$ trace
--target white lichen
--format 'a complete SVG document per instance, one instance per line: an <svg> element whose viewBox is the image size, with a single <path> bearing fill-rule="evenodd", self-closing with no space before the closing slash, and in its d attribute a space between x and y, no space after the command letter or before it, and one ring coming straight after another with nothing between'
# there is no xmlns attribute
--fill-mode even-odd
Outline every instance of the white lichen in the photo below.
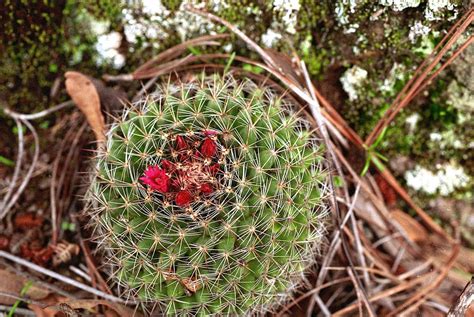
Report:
<svg viewBox="0 0 474 317"><path fill-rule="evenodd" d="M465 87L460 85L457 81L453 80L448 87L448 98L447 103L451 105L457 109L461 112L465 113L474 114L474 92L469 89Z"/></svg>
<svg viewBox="0 0 474 317"><path fill-rule="evenodd" d="M457 12L455 9L456 5L453 1L447 0L429 0L427 6L425 10L425 17L426 19L431 21L438 20L442 20L444 17L444 13L446 10L449 11L453 11L454 13L452 17L450 17L450 20L455 18L457 16Z"/></svg>
<svg viewBox="0 0 474 317"><path fill-rule="evenodd" d="M431 147L443 150L446 149L451 148L463 150L466 149L470 149L474 148L474 140L468 143L464 142L459 138L459 134L454 132L453 130L447 130L442 132L433 132L429 134L430 142Z"/></svg>
<svg viewBox="0 0 474 317"><path fill-rule="evenodd" d="M124 20L124 32L127 38L127 41L133 44L142 38L147 38L145 45L150 45L154 47L159 47L159 41L168 38L170 35L169 30L174 30L179 36L182 42L194 36L204 34L215 34L214 28L214 24L203 18L188 11L186 6L191 5L197 8L205 9L206 3L198 1L188 0L183 1L178 9L173 13L164 6L160 0L143 0L140 5L144 16L134 14L135 11L129 8L123 10ZM224 8L226 4L222 1L216 1L211 2L213 8Z"/></svg>
<svg viewBox="0 0 474 317"><path fill-rule="evenodd" d="M421 118L421 116L417 113L413 113L413 114L409 116L405 119L405 123L407 124L409 132L412 133L415 131L418 122Z"/></svg>
<svg viewBox="0 0 474 317"><path fill-rule="evenodd" d="M340 25L344 25L349 23L349 14L354 13L355 13L357 6L361 1L359 0L340 0L336 3L335 10L336 20L338 21Z"/></svg>
<svg viewBox="0 0 474 317"><path fill-rule="evenodd" d="M442 165L437 165L437 170L435 173L423 167L417 165L414 170L410 170L405 173L405 178L408 186L417 191L421 191L431 195L438 193L443 196L447 196L456 190L467 186L470 178L464 171L462 167L451 165L453 164L446 164Z"/></svg>
<svg viewBox="0 0 474 317"><path fill-rule="evenodd" d="M449 20L455 19L457 15L456 5L455 1L451 0L428 0L426 6L424 14L425 19L432 21L437 20L441 20L446 18L446 13L449 12L448 19ZM417 7L421 4L421 0L379 0L379 4L384 6L388 6L395 11L400 11L404 10L408 8L413 8Z"/></svg>
<svg viewBox="0 0 474 317"><path fill-rule="evenodd" d="M359 24L357 23L352 23L354 24L350 24L344 31L344 33L348 34L353 33L355 33L359 27Z"/></svg>
<svg viewBox="0 0 474 317"><path fill-rule="evenodd" d="M299 0L274 0L273 5L273 10L281 17L281 21L284 26L284 31L290 34L295 34L296 32L297 18L298 12L300 9L300 5Z"/></svg>
<svg viewBox="0 0 474 317"><path fill-rule="evenodd" d="M272 47L282 38L282 34L281 34L277 32L271 28L270 28L263 34L262 35L261 40L263 45L264 45L267 47Z"/></svg>
<svg viewBox="0 0 474 317"><path fill-rule="evenodd" d="M344 90L348 94L350 102L351 101L357 100L358 96L358 90L362 85L367 78L368 72L364 69L356 65L345 71L340 80Z"/></svg>
<svg viewBox="0 0 474 317"><path fill-rule="evenodd" d="M379 4L384 6L388 6L392 8L393 10L397 11L401 11L407 8L411 8L420 6L421 1L419 0L379 0Z"/></svg>
<svg viewBox="0 0 474 317"><path fill-rule="evenodd" d="M379 89L380 89L380 91L388 95L388 96L392 96L397 93L399 92L395 90L395 86L397 82L397 81L401 81L405 80L407 75L406 68L403 64L395 63L394 63L388 75L384 80L382 84Z"/></svg>
<svg viewBox="0 0 474 317"><path fill-rule="evenodd" d="M408 37L413 44L416 43L417 39L421 36L425 36L429 34L431 29L427 26L423 25L424 24L420 21L415 21L413 25L410 28L409 34Z"/></svg>
<svg viewBox="0 0 474 317"><path fill-rule="evenodd" d="M112 63L113 67L117 69L121 68L125 63L125 56L118 51L122 40L122 35L117 32L111 32L111 33L99 35L95 47L98 53L98 64L108 63L106 62Z"/></svg>

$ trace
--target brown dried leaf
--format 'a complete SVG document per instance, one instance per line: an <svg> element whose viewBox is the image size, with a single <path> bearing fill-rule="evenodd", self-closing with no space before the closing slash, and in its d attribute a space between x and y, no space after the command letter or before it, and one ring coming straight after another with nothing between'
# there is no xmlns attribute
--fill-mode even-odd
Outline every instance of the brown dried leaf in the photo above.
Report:
<svg viewBox="0 0 474 317"><path fill-rule="evenodd" d="M65 83L67 92L80 110L84 113L88 122L95 134L97 141L105 141L105 123L104 118L101 112L100 99L98 92L93 83L87 76L78 72L70 71L65 74L66 81Z"/></svg>
<svg viewBox="0 0 474 317"><path fill-rule="evenodd" d="M60 264L70 262L73 257L78 255L80 251L80 249L78 245L66 241L58 243L56 246L53 247L54 251L53 260L53 266L57 266Z"/></svg>
<svg viewBox="0 0 474 317"><path fill-rule="evenodd" d="M22 290L28 281L27 279L5 270L0 270L0 292L7 293L19 297ZM48 291L33 284L27 291L24 296L34 300L39 300L44 298L48 296L49 292ZM7 305L11 305L15 303L16 299L11 297L5 296L0 295L0 304Z"/></svg>
<svg viewBox="0 0 474 317"><path fill-rule="evenodd" d="M185 278L180 281L182 285L186 287L186 289L190 291L192 293L194 293L199 290L202 286L201 280L197 280L192 278Z"/></svg>
<svg viewBox="0 0 474 317"><path fill-rule="evenodd" d="M413 241L417 242L422 241L427 241L429 238L428 233L424 227L420 224L412 217L406 213L400 210L396 209L392 210L390 214L395 221L400 224L407 234L409 238Z"/></svg>
<svg viewBox="0 0 474 317"><path fill-rule="evenodd" d="M48 307L41 306L36 304L28 304L28 308L32 310L36 315L38 317L55 317L59 316L61 317L66 316L64 312ZM68 298L55 294L51 294L45 298L41 300L41 303L45 305L55 305L61 301L66 301L67 299ZM70 317L75 316L73 315L66 315Z"/></svg>

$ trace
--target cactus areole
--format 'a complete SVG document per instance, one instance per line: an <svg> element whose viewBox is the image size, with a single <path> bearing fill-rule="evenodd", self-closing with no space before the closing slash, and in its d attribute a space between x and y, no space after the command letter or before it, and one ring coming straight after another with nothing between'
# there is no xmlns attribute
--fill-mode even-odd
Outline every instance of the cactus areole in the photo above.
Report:
<svg viewBox="0 0 474 317"><path fill-rule="evenodd" d="M202 77L191 83L159 86L155 91L139 100L110 127L105 146L96 159L96 172L89 193L92 208L91 220L111 268L112 279L125 292L124 297L159 304L164 315L241 315L265 312L284 302L302 279L306 269L313 264L324 227L325 215L321 194L326 178L322 168L323 149L306 120L290 103L267 88L263 88L248 80L239 81L229 76Z"/></svg>

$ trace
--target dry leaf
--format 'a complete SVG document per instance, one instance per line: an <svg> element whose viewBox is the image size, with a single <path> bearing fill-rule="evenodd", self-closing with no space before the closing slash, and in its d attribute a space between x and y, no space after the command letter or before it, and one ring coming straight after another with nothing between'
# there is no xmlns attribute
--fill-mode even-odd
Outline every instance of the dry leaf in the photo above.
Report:
<svg viewBox="0 0 474 317"><path fill-rule="evenodd" d="M186 287L186 289L190 291L192 293L194 293L199 290L202 286L201 280L197 280L192 278L185 278L180 280L181 284Z"/></svg>
<svg viewBox="0 0 474 317"><path fill-rule="evenodd" d="M88 122L95 134L97 141L105 141L105 123L104 118L101 112L100 99L98 92L93 83L87 76L78 72L70 71L65 74L66 81L65 83L67 92L80 110L84 113Z"/></svg>
<svg viewBox="0 0 474 317"><path fill-rule="evenodd" d="M61 317L66 316L64 312L48 307L42 307L38 305L34 304L28 304L28 308L32 310L36 315L38 317ZM55 305L61 301L65 301L69 300L65 297L55 294L51 294L45 298L41 300L41 304L42 303L47 306L50 305Z"/></svg>
<svg viewBox="0 0 474 317"><path fill-rule="evenodd" d="M95 311L99 305L103 305L112 310L120 316L122 317L131 316L138 317L142 316L139 312L135 311L135 310L120 304L104 300L86 299L81 300L61 300L54 305L47 306L42 310L48 311L55 310L58 312L63 312L66 310L76 310L81 309L89 311ZM49 317L50 315L44 315Z"/></svg>
<svg viewBox="0 0 474 317"><path fill-rule="evenodd" d="M28 279L5 270L0 270L0 292L2 292L17 296L19 297L22 290L25 286L28 281ZM24 296L29 298L33 300L40 300L47 297L50 293L48 291L33 284L29 287ZM15 303L16 299L14 298L0 295L0 304L7 305L11 305Z"/></svg>
<svg viewBox="0 0 474 317"><path fill-rule="evenodd" d="M412 217L406 213L400 210L394 209L396 210L392 210L390 214L394 220L400 224L408 236L411 240L416 242L421 241L428 241L428 233L424 227L420 224Z"/></svg>
<svg viewBox="0 0 474 317"><path fill-rule="evenodd" d="M57 244L57 245L53 247L54 251L53 260L53 266L56 266L62 263L66 263L70 261L73 257L78 255L80 251L80 247L76 244L66 242L61 242Z"/></svg>

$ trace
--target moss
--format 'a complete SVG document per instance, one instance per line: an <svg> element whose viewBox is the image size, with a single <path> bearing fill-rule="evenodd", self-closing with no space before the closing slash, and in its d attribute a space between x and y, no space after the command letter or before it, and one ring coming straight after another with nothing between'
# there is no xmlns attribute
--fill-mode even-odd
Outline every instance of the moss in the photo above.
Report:
<svg viewBox="0 0 474 317"><path fill-rule="evenodd" d="M81 17L87 9L105 19L117 21L118 7L113 2L104 0L96 2L56 1L17 1L5 0L0 11L3 30L0 35L0 42L2 46L0 50L0 97L6 101L10 106L20 111L31 112L40 110L46 107L51 103L59 101L57 96L50 96L51 88L57 77L61 76L66 70L81 63L81 71L95 75L101 74L105 69L97 68L95 61L95 36L91 35L89 25L85 25Z"/></svg>

